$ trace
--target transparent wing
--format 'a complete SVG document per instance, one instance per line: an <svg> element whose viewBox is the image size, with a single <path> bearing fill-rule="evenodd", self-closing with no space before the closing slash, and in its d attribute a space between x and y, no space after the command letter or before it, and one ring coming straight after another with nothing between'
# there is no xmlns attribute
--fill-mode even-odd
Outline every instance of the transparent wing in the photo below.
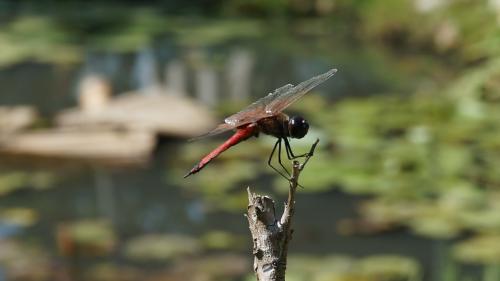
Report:
<svg viewBox="0 0 500 281"><path fill-rule="evenodd" d="M304 95L309 91L320 84L327 80L334 75L337 71L337 69L331 69L331 70L323 74L314 77L308 80L303 82L289 90L281 93L266 105L265 110L268 115L275 115L279 113Z"/></svg>
<svg viewBox="0 0 500 281"><path fill-rule="evenodd" d="M225 119L225 123L238 127L238 126L250 123L255 122L265 117L271 116L266 111L266 106L269 104L277 97L293 88L293 84L288 84L277 89L273 92L262 98L256 101L244 109L235 114L230 116Z"/></svg>
<svg viewBox="0 0 500 281"><path fill-rule="evenodd" d="M239 112L226 118L224 122L236 127L249 123L255 122L263 118L273 116L279 113L313 88L322 83L334 75L337 71L337 69L332 69L325 73L314 77L295 86L288 84L275 90L275 91L260 99L250 105L246 108Z"/></svg>
<svg viewBox="0 0 500 281"><path fill-rule="evenodd" d="M195 141L203 138L212 136L220 134L231 130L235 128L235 127L226 123L222 123L217 126L217 127L210 131L204 134L197 137L192 138L187 141Z"/></svg>
<svg viewBox="0 0 500 281"><path fill-rule="evenodd" d="M205 134L190 140L195 140L206 137L217 135L236 128L243 125L255 122L263 118L276 115L316 86L322 83L334 75L337 71L337 69L332 69L325 73L314 77L295 86L288 84L277 89L271 93L253 103L237 113L230 116L225 119L225 123L219 125L211 131Z"/></svg>

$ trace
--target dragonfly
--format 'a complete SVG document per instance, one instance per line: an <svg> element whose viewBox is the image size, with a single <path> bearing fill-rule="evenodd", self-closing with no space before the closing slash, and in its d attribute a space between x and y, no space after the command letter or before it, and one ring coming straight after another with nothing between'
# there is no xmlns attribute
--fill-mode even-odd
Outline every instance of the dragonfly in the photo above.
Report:
<svg viewBox="0 0 500 281"><path fill-rule="evenodd" d="M325 73L319 75L302 82L296 86L289 84L283 86L277 89L238 112L228 117L214 129L196 139L217 135L228 131L235 130L234 134L223 143L205 156L183 177L185 178L199 172L210 162L228 149L252 137L258 137L260 133L275 137L277 140L268 159L267 164L278 173L282 176L288 179L288 177L282 172L272 165L272 160L277 148L278 150L278 162L289 177L290 174L281 161L282 147L283 142L286 153L289 160L307 156L307 154L295 155L291 149L290 138L301 139L308 133L309 125L307 121L301 116L294 116L290 117L284 113L282 111L299 99L312 89L332 77L337 71L337 69L331 69Z"/></svg>

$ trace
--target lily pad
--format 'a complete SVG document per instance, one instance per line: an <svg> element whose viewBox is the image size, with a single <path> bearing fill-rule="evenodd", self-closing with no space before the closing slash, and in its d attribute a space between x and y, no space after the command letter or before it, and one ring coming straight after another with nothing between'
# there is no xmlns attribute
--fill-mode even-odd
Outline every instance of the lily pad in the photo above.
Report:
<svg viewBox="0 0 500 281"><path fill-rule="evenodd" d="M38 214L35 210L28 208L11 208L7 209L0 210L0 221L8 224L12 224L25 227L30 226L37 222L38 218Z"/></svg>
<svg viewBox="0 0 500 281"><path fill-rule="evenodd" d="M414 259L402 256L390 255L380 255L370 256L358 259L347 256L338 256L334 255L325 257L302 255L300 256L291 256L289 259L289 265L287 268L287 279L301 281L311 280L318 281L326 281L330 280L343 281L355 280L372 281L417 280L423 271L420 266Z"/></svg>
<svg viewBox="0 0 500 281"><path fill-rule="evenodd" d="M463 262L469 263L482 264L493 264L500 265L500 235L496 234L486 234L482 235L478 235L461 242L457 243L453 248L453 256L457 259Z"/></svg>
<svg viewBox="0 0 500 281"><path fill-rule="evenodd" d="M172 234L150 234L135 238L134 238L127 242L125 246L124 253L127 258L138 261L162 261L195 254L201 251L201 245L198 240L187 236Z"/></svg>
<svg viewBox="0 0 500 281"><path fill-rule="evenodd" d="M414 259L393 255L381 255L377 256L367 257L358 261L357 266L362 275L366 276L368 280L417 280L421 274L421 267Z"/></svg>
<svg viewBox="0 0 500 281"><path fill-rule="evenodd" d="M33 172L15 171L6 171L0 173L0 195L4 195L21 189L32 188L41 190L50 188L57 182L57 178L54 174L50 172L38 171Z"/></svg>
<svg viewBox="0 0 500 281"><path fill-rule="evenodd" d="M202 236L201 240L203 244L206 248L213 249L225 249L229 250L237 248L247 247L248 242L246 236L238 235L223 231L210 231Z"/></svg>

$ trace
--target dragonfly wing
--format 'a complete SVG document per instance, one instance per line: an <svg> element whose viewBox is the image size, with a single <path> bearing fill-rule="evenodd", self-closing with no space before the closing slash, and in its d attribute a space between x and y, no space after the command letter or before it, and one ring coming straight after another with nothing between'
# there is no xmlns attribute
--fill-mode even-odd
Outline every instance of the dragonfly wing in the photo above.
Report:
<svg viewBox="0 0 500 281"><path fill-rule="evenodd" d="M220 124L214 129L207 133L189 140L192 141L211 136L217 135L236 128L243 125L255 122L263 118L268 116L265 110L267 104L269 104L276 96L293 88L293 84L288 84L277 89L273 92L262 98L256 101L242 110L230 116L225 119L225 123Z"/></svg>
<svg viewBox="0 0 500 281"><path fill-rule="evenodd" d="M312 89L330 78L337 72L337 69L332 69L327 72L323 74L314 77L297 85L297 86L281 92L276 96L268 103L266 105L265 109L266 113L270 116L278 114L286 108L291 104L300 98Z"/></svg>
<svg viewBox="0 0 500 281"><path fill-rule="evenodd" d="M266 107L274 101L276 97L281 95L289 91L293 88L293 84L288 84L281 87L268 94L268 95L256 101L244 109L235 114L230 116L225 119L225 123L233 126L238 127L242 125L255 122L263 118L275 115L266 113Z"/></svg>
<svg viewBox="0 0 500 281"><path fill-rule="evenodd" d="M195 141L203 138L212 136L220 134L231 130L235 128L235 127L226 123L222 123L212 130L200 136L189 139L189 141Z"/></svg>
<svg viewBox="0 0 500 281"><path fill-rule="evenodd" d="M190 140L194 140L219 134L236 128L243 125L256 122L260 119L276 115L295 101L301 97L313 88L327 80L337 72L337 69L331 69L331 70L323 74L314 77L295 86L288 84L281 87L273 91L273 92L251 104L247 107L237 113L230 116L225 119L225 123L219 125L211 131L205 134Z"/></svg>

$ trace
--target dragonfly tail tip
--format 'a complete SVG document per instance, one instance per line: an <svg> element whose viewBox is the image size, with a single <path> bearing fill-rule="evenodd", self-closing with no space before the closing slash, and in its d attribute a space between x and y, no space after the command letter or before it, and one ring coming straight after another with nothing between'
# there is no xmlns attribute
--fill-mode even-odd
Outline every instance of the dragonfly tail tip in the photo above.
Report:
<svg viewBox="0 0 500 281"><path fill-rule="evenodd" d="M194 174L200 171L202 169L198 166L200 165L196 165L186 174L185 174L183 178L186 178L193 174Z"/></svg>

